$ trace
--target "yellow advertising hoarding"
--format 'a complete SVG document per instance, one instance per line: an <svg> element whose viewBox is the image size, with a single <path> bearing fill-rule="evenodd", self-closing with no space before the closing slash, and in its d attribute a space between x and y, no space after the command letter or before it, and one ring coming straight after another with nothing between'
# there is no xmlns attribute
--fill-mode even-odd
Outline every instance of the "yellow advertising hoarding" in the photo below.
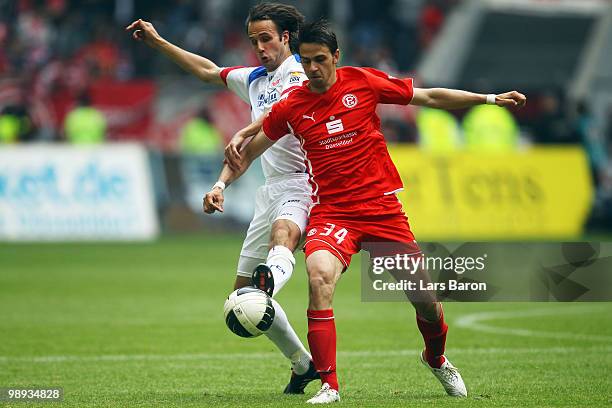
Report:
<svg viewBox="0 0 612 408"><path fill-rule="evenodd" d="M544 147L532 148L523 152L503 153L486 153L458 152L447 155L438 155L424 152L413 146L391 146L389 150L404 182L405 190L399 194L413 231L418 240L456 239L461 240L547 238L568 238L580 235L591 207L593 190L587 157L580 147Z"/></svg>

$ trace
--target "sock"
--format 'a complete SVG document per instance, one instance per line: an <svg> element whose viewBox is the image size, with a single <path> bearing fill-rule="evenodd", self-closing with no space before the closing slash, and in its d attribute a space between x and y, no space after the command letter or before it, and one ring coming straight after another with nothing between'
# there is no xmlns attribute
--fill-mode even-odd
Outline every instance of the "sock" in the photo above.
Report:
<svg viewBox="0 0 612 408"><path fill-rule="evenodd" d="M337 390L339 389L336 371L336 333L333 309L325 310L307 310L308 324L308 341L310 349L312 353L314 364L321 377L321 382L329 384L331 388Z"/></svg>
<svg viewBox="0 0 612 408"><path fill-rule="evenodd" d="M432 322L423 319L417 315L417 325L424 339L425 345L425 359L431 367L438 368L444 363L445 359L443 355L445 350L445 344L448 327L444 321L444 315L442 309L440 309L440 316L438 321Z"/></svg>
<svg viewBox="0 0 612 408"><path fill-rule="evenodd" d="M266 263L271 270L274 278L274 291L273 296L277 294L291 277L295 263L295 259L292 252L287 247L280 245L275 245L269 252Z"/></svg>
<svg viewBox="0 0 612 408"><path fill-rule="evenodd" d="M272 298L272 303L275 310L275 315L272 326L264 333L291 362L293 371L297 374L303 374L308 370L311 356L302 344L294 330L288 321L286 314L278 302Z"/></svg>

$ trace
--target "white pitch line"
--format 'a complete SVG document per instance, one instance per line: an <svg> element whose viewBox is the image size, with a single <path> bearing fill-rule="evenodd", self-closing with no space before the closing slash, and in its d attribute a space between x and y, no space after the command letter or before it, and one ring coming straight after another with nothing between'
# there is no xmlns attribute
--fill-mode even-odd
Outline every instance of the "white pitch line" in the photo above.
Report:
<svg viewBox="0 0 612 408"><path fill-rule="evenodd" d="M186 361L209 360L259 360L280 357L280 353L267 352L265 353L204 353L167 355L159 354L111 355L96 355L90 356L64 355L16 357L10 356L0 356L0 363L53 363L76 362L119 362L142 361ZM612 352L612 347L552 347L548 348L451 348L449 352L456 355L465 354L519 354L567 353L588 352L588 351L605 353ZM337 355L341 358L372 358L407 356L418 356L422 349L407 349L402 350L358 351L339 351Z"/></svg>
<svg viewBox="0 0 612 408"><path fill-rule="evenodd" d="M482 322L493 320L512 319L528 317L542 317L563 314L588 314L602 308L585 307L580 308L560 311L559 309L542 309L519 311L508 311L482 312L465 315L454 320L455 327L460 327L486 333L531 337L579 340L585 341L604 342L612 343L612 336L562 332L549 332L518 328L505 328L482 323Z"/></svg>

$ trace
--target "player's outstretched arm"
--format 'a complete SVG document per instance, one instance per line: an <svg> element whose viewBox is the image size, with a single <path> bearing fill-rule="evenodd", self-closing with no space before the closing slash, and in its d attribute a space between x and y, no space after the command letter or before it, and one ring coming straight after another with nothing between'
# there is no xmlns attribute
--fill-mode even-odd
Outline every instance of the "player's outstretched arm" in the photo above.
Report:
<svg viewBox="0 0 612 408"><path fill-rule="evenodd" d="M481 104L493 104L504 107L521 107L525 105L526 101L526 96L516 91L512 91L496 95L492 94L488 95L469 92L467 91L442 88L432 88L428 89L418 88L414 88L413 98L409 104L449 110L467 108Z"/></svg>
<svg viewBox="0 0 612 408"><path fill-rule="evenodd" d="M223 85L223 82L220 76L221 69L213 62L208 59L182 49L161 37L151 23L140 19L138 19L125 28L126 31L132 32L132 37L138 41L142 41L151 48L161 52L182 68L205 82Z"/></svg>

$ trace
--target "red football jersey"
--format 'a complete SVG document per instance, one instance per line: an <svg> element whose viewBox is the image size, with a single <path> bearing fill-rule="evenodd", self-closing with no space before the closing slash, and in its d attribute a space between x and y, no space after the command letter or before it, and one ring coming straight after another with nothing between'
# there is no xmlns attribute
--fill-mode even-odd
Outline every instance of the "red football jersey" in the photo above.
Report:
<svg viewBox="0 0 612 408"><path fill-rule="evenodd" d="M401 179L390 157L380 127L380 120L376 113L376 104L409 104L413 95L413 79L400 79L392 77L383 72L370 68L344 67L337 69L337 81L327 92L320 94L310 91L306 84L295 90L285 99L275 104L263 124L264 133L272 140L277 140L289 133L297 137L304 152L306 164L313 190L313 203L330 204L356 202L392 194L402 189Z"/></svg>

